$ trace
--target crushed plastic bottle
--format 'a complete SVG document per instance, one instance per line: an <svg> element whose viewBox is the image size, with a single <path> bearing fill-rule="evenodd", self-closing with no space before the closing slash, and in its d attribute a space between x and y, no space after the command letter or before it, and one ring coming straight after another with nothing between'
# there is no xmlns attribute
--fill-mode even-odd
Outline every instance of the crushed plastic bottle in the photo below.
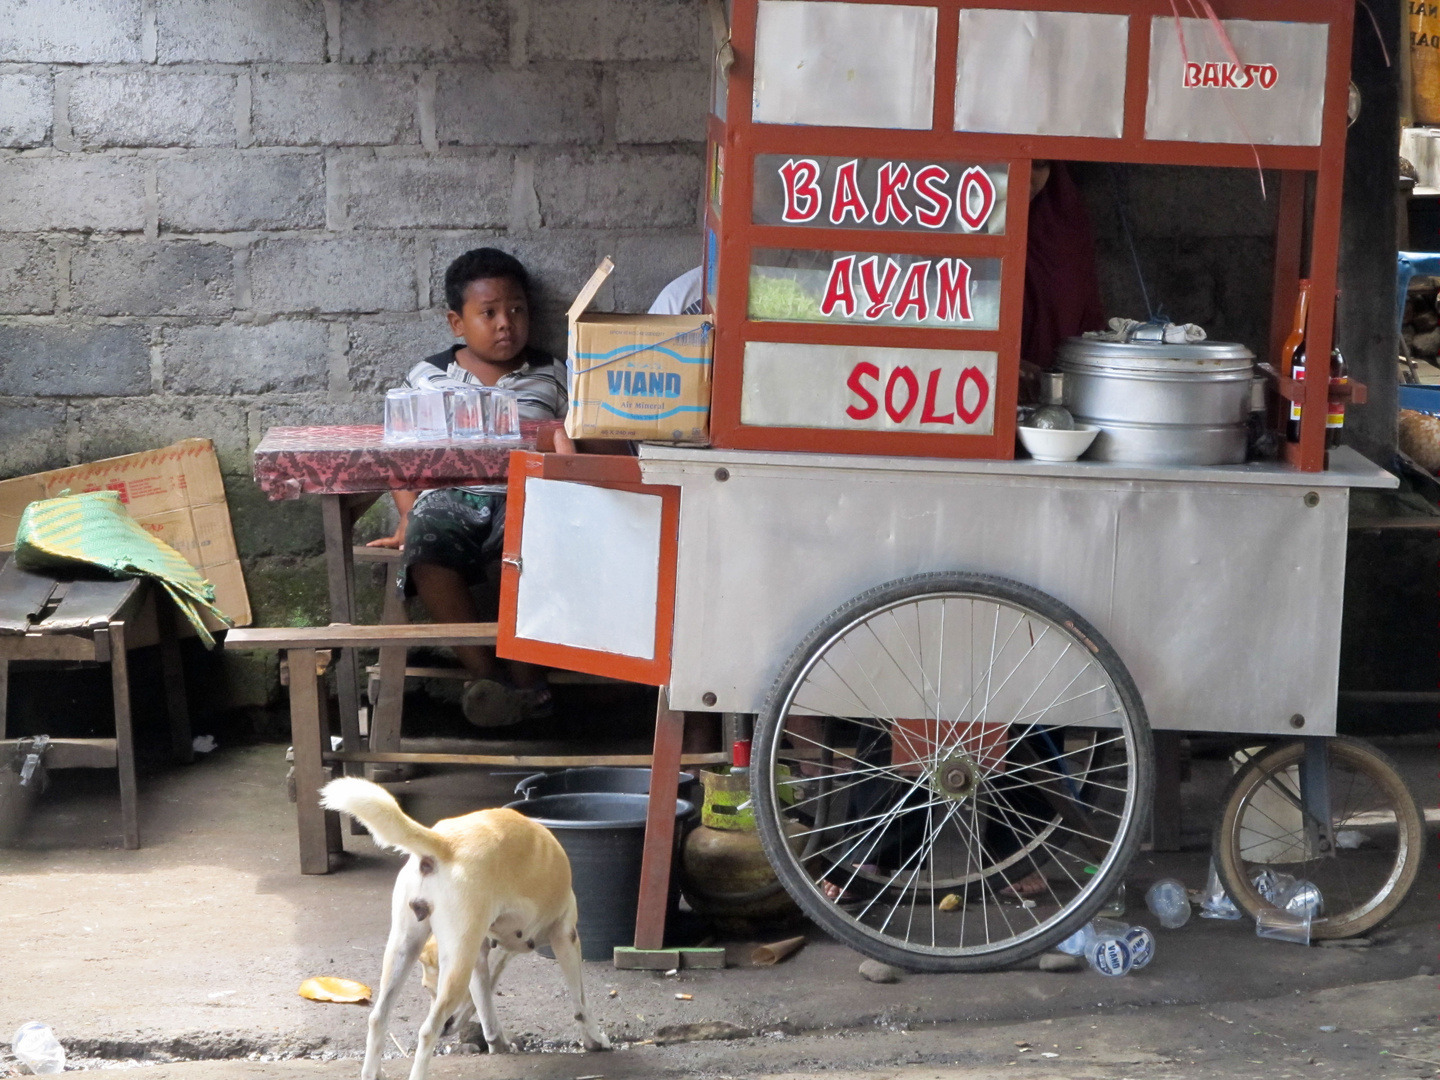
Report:
<svg viewBox="0 0 1440 1080"><path fill-rule="evenodd" d="M1323 897L1318 887L1307 880L1301 879L1295 881L1276 898L1276 904L1292 914L1313 919L1322 915L1324 907Z"/></svg>
<svg viewBox="0 0 1440 1080"><path fill-rule="evenodd" d="M12 1042L12 1049L16 1057L36 1075L58 1074L64 1072L66 1059L65 1051L48 1025L38 1021L33 1021L23 1025L17 1031Z"/></svg>
<svg viewBox="0 0 1440 1080"><path fill-rule="evenodd" d="M1200 918L1238 921L1242 916L1238 908L1227 894L1221 882L1213 857L1210 862L1206 886L1201 904Z"/></svg>
<svg viewBox="0 0 1440 1080"><path fill-rule="evenodd" d="M1279 897L1288 890L1296 883L1296 879L1291 875L1266 868L1258 873L1252 880L1252 884L1263 899L1272 904L1280 906Z"/></svg>
<svg viewBox="0 0 1440 1080"><path fill-rule="evenodd" d="M1190 920L1191 908L1187 892L1183 883L1173 878L1166 878L1155 882L1146 893L1146 905L1165 929L1177 929L1183 926Z"/></svg>

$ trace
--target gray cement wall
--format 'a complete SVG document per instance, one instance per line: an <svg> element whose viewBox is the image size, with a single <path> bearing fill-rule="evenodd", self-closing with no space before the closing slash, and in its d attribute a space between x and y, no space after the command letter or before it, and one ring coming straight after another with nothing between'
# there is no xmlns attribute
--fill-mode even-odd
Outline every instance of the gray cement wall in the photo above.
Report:
<svg viewBox="0 0 1440 1080"><path fill-rule="evenodd" d="M538 343L563 350L563 310L603 254L619 265L601 305L642 311L665 281L700 261L698 206L711 29L699 0L186 0L0 0L0 478L152 447L186 436L211 437L218 448L257 620L264 625L325 617L319 514L313 504L266 504L249 477L249 451L270 425L379 420L378 394L400 380L410 363L451 343L443 317L442 272L459 252L487 243L516 253L539 278ZM273 694L269 677L239 685L231 696L258 701Z"/></svg>
<svg viewBox="0 0 1440 1080"><path fill-rule="evenodd" d="M440 279L453 256L483 243L513 251L539 278L538 343L563 349L563 309L603 254L619 266L600 306L642 311L662 284L700 259L698 222L710 28L698 0L0 0L0 477L154 447L189 435L213 438L219 452L258 623L271 625L326 617L318 511L312 503L267 504L249 479L251 448L270 425L378 420L378 395L416 359L449 344ZM1264 344L1272 216L1252 172L1131 170L1130 219L1154 297L1176 318L1205 322L1216 336ZM1115 314L1144 315L1106 171L1080 167L1096 223L1105 296ZM232 662L229 698L243 703L274 696L273 672L247 682Z"/></svg>

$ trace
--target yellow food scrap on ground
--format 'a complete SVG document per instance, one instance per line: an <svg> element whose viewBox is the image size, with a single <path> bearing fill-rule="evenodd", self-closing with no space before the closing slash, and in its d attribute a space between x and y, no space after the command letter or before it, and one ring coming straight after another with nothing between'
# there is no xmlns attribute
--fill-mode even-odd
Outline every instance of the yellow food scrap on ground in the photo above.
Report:
<svg viewBox="0 0 1440 1080"><path fill-rule="evenodd" d="M372 994L371 987L357 981L333 976L307 978L298 989L299 996L315 1001L337 1003L366 1004L370 1002Z"/></svg>

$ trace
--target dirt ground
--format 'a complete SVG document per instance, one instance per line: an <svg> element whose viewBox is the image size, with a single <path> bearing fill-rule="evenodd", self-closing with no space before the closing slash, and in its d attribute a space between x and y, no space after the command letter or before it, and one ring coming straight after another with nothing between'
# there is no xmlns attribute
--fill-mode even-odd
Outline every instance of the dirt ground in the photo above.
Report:
<svg viewBox="0 0 1440 1080"><path fill-rule="evenodd" d="M1151 967L1121 979L1023 969L980 975L911 975L890 986L858 978L859 955L815 932L804 950L779 966L665 974L615 971L608 963L587 963L587 991L618 1050L610 1055L578 1057L575 1030L554 963L532 955L513 962L502 985L501 1020L529 1053L507 1058L449 1056L437 1062L437 1077L739 1075L1031 1076L1431 1076L1440 1071L1435 1019L1439 875L1433 845L1422 877L1407 905L1362 948L1307 948L1256 940L1251 923L1193 920L1179 931L1161 931ZM364 1008L312 1003L295 994L301 979L325 973L377 982L396 857L378 854L367 838L346 836L347 865L325 877L298 874L292 806L284 798L284 746L221 748L189 767L160 770L142 779L142 850L121 850L113 773L88 770L57 774L19 848L0 851L0 927L8 946L0 987L0 1076L6 1073L9 1034L29 1019L50 1023L81 1067L148 1062L147 1077L281 1077L300 1072L353 1076L363 1043ZM1130 872L1131 919L1145 922L1141 894L1152 879L1175 874L1198 888L1207 868L1200 819L1189 830L1184 854L1138 856ZM1427 807L1437 803L1435 741L1428 737L1385 741ZM659 1047L649 1044L659 1026L713 1020L730 1022L752 1034L747 1039ZM417 978L399 1008L396 1035L411 1045L424 1005ZM730 944L731 960L744 964L749 943Z"/></svg>

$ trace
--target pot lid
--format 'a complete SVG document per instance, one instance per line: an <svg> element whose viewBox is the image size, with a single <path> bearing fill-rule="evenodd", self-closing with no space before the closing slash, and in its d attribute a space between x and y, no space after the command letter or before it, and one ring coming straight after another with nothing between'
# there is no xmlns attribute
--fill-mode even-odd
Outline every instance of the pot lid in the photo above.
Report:
<svg viewBox="0 0 1440 1080"><path fill-rule="evenodd" d="M1152 373L1197 374L1251 371L1255 357L1247 347L1238 343L1211 341L1189 344L1169 344L1157 342L1120 342L1074 336L1062 343L1057 351L1061 370L1087 371L1112 370Z"/></svg>

